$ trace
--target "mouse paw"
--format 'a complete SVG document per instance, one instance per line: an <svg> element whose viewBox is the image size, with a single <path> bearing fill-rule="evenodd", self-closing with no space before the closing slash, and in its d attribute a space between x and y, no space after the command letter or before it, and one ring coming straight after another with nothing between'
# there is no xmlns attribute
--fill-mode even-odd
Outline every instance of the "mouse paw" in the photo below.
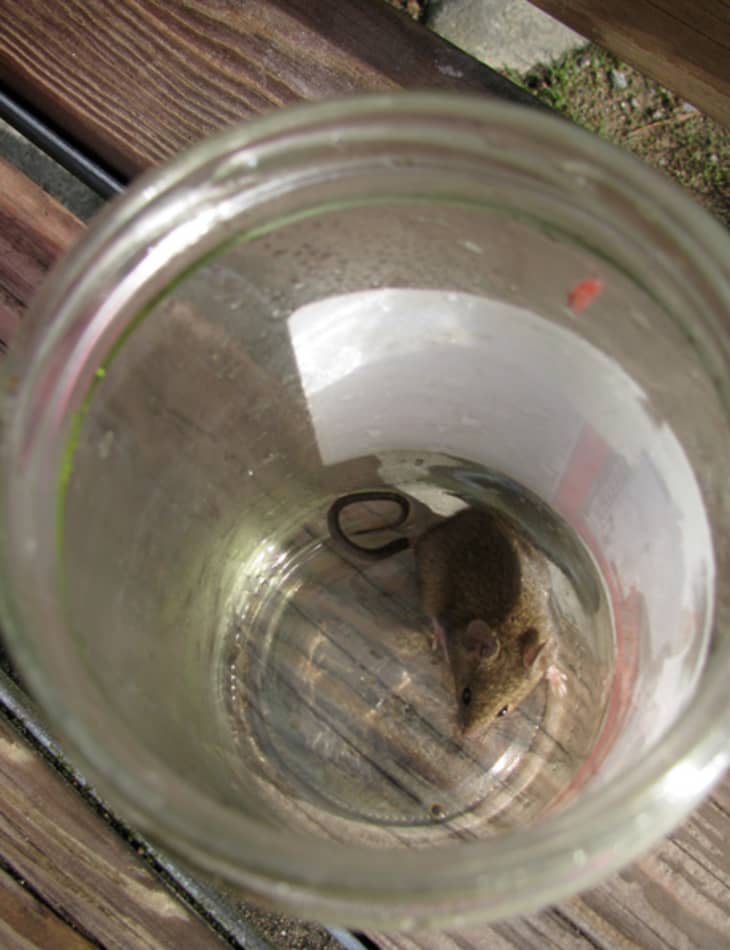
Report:
<svg viewBox="0 0 730 950"><path fill-rule="evenodd" d="M554 665L550 665L546 671L546 677L551 688L554 693L561 697L567 696L567 675Z"/></svg>
<svg viewBox="0 0 730 950"><path fill-rule="evenodd" d="M437 652L440 648L444 655L448 657L445 633L440 623L435 618L432 622L432 651Z"/></svg>

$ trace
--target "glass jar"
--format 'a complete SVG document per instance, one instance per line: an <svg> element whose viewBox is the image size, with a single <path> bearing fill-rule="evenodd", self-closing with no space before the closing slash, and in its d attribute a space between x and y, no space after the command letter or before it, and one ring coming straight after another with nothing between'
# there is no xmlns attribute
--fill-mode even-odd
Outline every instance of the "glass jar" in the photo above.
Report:
<svg viewBox="0 0 730 950"><path fill-rule="evenodd" d="M4 622L20 671L88 776L122 815L167 848L265 902L306 918L393 930L441 926L529 912L591 885L641 853L692 809L728 766L730 578L728 236L704 211L642 163L562 120L506 104L441 94L401 94L326 102L282 111L224 132L144 176L102 213L81 242L57 265L26 321L5 371L2 572ZM431 649L424 586L411 541L467 505L499 511L523 539L522 584L537 571L556 681L541 677L525 698L494 683L501 714L474 738L459 728L449 665ZM410 499L404 551L379 561L360 558L332 537L326 513L343 493L393 489ZM370 532L393 518L360 498L350 530ZM463 574L458 543L446 569Z"/></svg>

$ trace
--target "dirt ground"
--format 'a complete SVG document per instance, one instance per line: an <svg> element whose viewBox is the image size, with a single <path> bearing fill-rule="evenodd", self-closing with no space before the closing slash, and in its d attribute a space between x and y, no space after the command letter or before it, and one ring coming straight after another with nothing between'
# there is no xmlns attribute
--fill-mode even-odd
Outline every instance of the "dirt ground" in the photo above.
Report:
<svg viewBox="0 0 730 950"><path fill-rule="evenodd" d="M730 227L730 131L700 112L692 105L597 46L589 45L583 49L570 53L554 64L536 67L521 76L509 70L508 77L576 122L611 142L627 149L674 180L725 224Z"/></svg>
<svg viewBox="0 0 730 950"><path fill-rule="evenodd" d="M635 154L673 179L726 225L730 227L730 131L697 110L694 106L597 46L588 45L551 64L536 66L526 73L502 70L507 77L580 125ZM429 23L429 0L385 0L391 5L406 12L419 22Z"/></svg>

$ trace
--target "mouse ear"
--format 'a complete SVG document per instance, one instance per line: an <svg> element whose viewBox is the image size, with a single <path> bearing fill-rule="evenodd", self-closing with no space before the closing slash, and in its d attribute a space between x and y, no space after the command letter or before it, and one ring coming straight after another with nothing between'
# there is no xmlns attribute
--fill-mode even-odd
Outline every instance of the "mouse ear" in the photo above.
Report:
<svg viewBox="0 0 730 950"><path fill-rule="evenodd" d="M500 645L497 637L489 626L482 619L473 619L468 624L466 630L466 642L471 649L478 653L479 657L484 659L493 658L499 653Z"/></svg>
<svg viewBox="0 0 730 950"><path fill-rule="evenodd" d="M534 627L530 627L520 635L519 641L524 667L528 670L533 666L540 653L546 645L546 641L541 641L538 632Z"/></svg>

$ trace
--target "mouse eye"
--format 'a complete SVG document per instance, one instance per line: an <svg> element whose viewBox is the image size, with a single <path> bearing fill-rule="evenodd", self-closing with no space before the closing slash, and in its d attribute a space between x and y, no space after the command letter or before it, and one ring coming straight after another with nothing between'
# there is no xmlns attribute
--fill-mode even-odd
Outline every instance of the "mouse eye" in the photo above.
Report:
<svg viewBox="0 0 730 950"><path fill-rule="evenodd" d="M472 696L470 687L465 687L462 693L462 701L465 706L470 704Z"/></svg>
<svg viewBox="0 0 730 950"><path fill-rule="evenodd" d="M502 717L508 713L508 706L504 706L499 712L497 715L501 718Z"/></svg>

